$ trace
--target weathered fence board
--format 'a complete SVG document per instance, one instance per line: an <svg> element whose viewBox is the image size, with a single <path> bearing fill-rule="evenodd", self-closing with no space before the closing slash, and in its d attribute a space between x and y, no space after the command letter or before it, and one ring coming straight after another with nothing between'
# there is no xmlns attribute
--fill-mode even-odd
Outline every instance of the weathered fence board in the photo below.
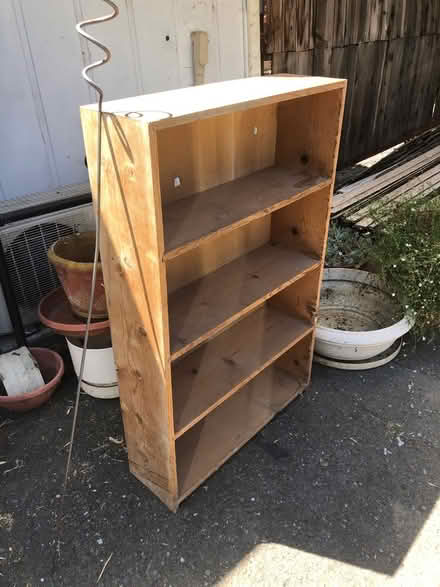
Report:
<svg viewBox="0 0 440 587"><path fill-rule="evenodd" d="M264 37L263 50L266 59L272 57L272 74L282 72L343 77L349 79L339 165L350 164L412 136L420 131L440 124L440 0L265 0Z"/></svg>

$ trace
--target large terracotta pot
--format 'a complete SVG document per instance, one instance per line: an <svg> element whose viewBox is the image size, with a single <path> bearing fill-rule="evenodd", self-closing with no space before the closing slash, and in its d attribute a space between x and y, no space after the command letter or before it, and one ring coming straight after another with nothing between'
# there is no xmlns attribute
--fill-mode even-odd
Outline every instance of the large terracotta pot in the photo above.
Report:
<svg viewBox="0 0 440 587"><path fill-rule="evenodd" d="M86 318L90 299L95 239L95 232L84 232L59 239L50 248L48 252L48 258L55 267L60 281L74 313L82 318ZM102 269L102 265L98 262L92 317L94 319L106 319L108 314L107 310Z"/></svg>

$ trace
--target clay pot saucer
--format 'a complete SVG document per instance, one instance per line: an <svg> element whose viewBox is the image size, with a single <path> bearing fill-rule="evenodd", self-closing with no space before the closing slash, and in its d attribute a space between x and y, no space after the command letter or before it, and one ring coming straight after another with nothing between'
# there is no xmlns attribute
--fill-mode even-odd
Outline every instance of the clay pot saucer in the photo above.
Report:
<svg viewBox="0 0 440 587"><path fill-rule="evenodd" d="M86 320L79 317L74 313L62 287L59 287L48 294L42 299L39 305L39 318L42 323L57 333L67 337L83 337L86 329ZM92 321L90 325L89 336L101 335L109 333L110 323L108 319L99 321Z"/></svg>
<svg viewBox="0 0 440 587"><path fill-rule="evenodd" d="M29 350L37 362L45 383L40 387L33 391L12 396L0 396L0 407L11 411L24 412L40 406L48 401L58 386L64 373L64 364L63 360L59 354L49 349L36 347L30 347Z"/></svg>

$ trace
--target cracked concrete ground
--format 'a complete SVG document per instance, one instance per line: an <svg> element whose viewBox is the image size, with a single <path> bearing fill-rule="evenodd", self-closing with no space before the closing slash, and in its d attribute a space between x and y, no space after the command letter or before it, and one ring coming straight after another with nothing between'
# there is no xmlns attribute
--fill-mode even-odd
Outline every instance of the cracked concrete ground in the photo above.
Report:
<svg viewBox="0 0 440 587"><path fill-rule="evenodd" d="M121 439L123 433L118 400L101 401L82 395L78 431L74 449L73 475L62 510L62 486L72 415L74 380L70 375L49 404L32 413L16 416L0 413L0 558L0 585L93 586L111 554L99 584L111 586L280 586L440 586L440 354L435 344L410 349L390 365L368 372L342 372L314 365L311 387L279 415L172 514L128 472L124 446L108 439Z"/></svg>

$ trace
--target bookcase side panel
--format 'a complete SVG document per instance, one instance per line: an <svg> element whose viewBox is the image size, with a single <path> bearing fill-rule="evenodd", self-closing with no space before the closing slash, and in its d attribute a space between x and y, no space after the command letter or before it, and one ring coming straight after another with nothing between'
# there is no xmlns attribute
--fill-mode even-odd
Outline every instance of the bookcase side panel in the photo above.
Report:
<svg viewBox="0 0 440 587"><path fill-rule="evenodd" d="M156 164L155 136L148 133L148 127L133 119L104 113L102 131L101 241L100 245L113 345L118 374L122 415L131 471L173 510L177 507L177 484L173 430L171 385L165 268L163 261L163 232ZM96 207L96 157L97 113L83 108L81 113L92 192Z"/></svg>

